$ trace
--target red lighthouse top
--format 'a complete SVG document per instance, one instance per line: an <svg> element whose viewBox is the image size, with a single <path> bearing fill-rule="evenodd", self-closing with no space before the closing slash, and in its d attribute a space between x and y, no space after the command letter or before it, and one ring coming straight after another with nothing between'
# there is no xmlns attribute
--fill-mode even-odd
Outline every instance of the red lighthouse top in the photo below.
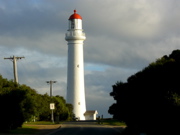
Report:
<svg viewBox="0 0 180 135"><path fill-rule="evenodd" d="M81 19L82 21L82 17L78 14L77 15L76 10L74 10L74 14L72 14L69 18L69 20L74 19Z"/></svg>

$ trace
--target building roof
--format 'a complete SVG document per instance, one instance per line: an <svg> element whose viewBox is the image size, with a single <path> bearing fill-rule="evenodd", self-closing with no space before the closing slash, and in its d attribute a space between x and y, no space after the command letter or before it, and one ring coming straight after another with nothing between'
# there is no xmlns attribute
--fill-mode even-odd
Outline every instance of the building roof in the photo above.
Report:
<svg viewBox="0 0 180 135"><path fill-rule="evenodd" d="M98 114L97 110L91 110L87 111L83 114L85 115L89 115L92 114L90 115L94 114Z"/></svg>
<svg viewBox="0 0 180 135"><path fill-rule="evenodd" d="M82 21L82 17L78 14L76 12L78 11L74 10L74 14L72 14L69 18L69 20L74 19L81 19Z"/></svg>

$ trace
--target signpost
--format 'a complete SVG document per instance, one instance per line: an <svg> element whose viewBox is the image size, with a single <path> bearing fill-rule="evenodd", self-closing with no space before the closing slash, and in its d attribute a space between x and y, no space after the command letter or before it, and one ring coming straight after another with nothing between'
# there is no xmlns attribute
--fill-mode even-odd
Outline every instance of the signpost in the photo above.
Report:
<svg viewBox="0 0 180 135"><path fill-rule="evenodd" d="M55 104L54 103L50 103L50 110L52 110L51 119L54 124L54 120L53 111L55 108Z"/></svg>
<svg viewBox="0 0 180 135"><path fill-rule="evenodd" d="M51 119L54 124L53 110L55 109L55 104L54 103L50 103L50 110L52 110ZM55 81L45 81L50 84L50 92L51 102L52 100L52 84L57 82Z"/></svg>

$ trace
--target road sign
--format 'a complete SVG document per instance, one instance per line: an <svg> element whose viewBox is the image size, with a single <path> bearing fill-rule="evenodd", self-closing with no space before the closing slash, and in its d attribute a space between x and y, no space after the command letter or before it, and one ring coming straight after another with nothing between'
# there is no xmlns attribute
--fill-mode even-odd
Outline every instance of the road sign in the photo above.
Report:
<svg viewBox="0 0 180 135"><path fill-rule="evenodd" d="M53 110L55 109L55 104L54 103L50 103L50 109Z"/></svg>

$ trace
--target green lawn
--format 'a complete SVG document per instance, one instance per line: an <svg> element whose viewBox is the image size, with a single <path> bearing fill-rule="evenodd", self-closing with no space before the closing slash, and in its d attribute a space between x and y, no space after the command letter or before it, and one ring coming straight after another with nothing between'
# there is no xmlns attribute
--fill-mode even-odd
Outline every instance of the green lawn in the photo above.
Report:
<svg viewBox="0 0 180 135"><path fill-rule="evenodd" d="M22 127L18 128L14 130L9 131L8 133L11 134L34 134L39 132L38 127L38 125L56 125L54 123L46 121L40 121L36 122L28 122L23 124Z"/></svg>
<svg viewBox="0 0 180 135"><path fill-rule="evenodd" d="M52 125L56 124L49 121L38 121L36 122L29 122L22 124L25 125Z"/></svg>
<svg viewBox="0 0 180 135"><path fill-rule="evenodd" d="M107 119L109 120L104 119L103 121L102 119L102 123L103 125L107 125L120 126L125 126L127 125L123 122L117 121L119 120Z"/></svg>
<svg viewBox="0 0 180 135"><path fill-rule="evenodd" d="M12 130L8 133L15 134L34 134L38 132L38 127L33 126L29 126L23 125L22 127L14 130Z"/></svg>

